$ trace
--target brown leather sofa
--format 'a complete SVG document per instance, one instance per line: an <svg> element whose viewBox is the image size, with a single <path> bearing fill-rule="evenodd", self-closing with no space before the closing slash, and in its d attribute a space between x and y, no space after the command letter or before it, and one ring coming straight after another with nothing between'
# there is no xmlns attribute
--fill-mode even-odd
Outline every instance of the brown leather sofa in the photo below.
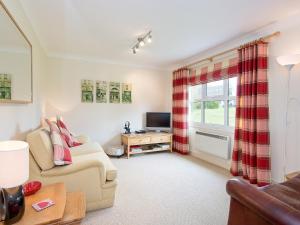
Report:
<svg viewBox="0 0 300 225"><path fill-rule="evenodd" d="M255 187L242 180L236 179L232 179L227 182L227 192L231 197L228 225L300 225L300 174L298 176L288 181L278 184L274 184L260 188Z"/></svg>

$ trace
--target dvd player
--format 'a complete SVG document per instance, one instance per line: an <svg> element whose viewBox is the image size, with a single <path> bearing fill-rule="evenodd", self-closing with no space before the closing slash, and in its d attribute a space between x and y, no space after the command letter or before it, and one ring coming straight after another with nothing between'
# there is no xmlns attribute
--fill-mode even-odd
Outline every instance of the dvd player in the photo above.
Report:
<svg viewBox="0 0 300 225"><path fill-rule="evenodd" d="M138 130L134 132L137 134L142 134L147 132L144 130Z"/></svg>

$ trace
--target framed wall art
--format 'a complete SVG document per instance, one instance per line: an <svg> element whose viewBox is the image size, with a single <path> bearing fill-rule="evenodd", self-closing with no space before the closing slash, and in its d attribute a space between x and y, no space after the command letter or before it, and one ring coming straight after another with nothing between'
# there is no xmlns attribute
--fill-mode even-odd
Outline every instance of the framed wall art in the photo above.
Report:
<svg viewBox="0 0 300 225"><path fill-rule="evenodd" d="M81 102L86 103L92 103L93 101L93 95L94 89L94 85L92 80L82 80L81 83Z"/></svg>
<svg viewBox="0 0 300 225"><path fill-rule="evenodd" d="M110 82L109 85L109 102L112 103L120 103L120 83L118 82Z"/></svg>
<svg viewBox="0 0 300 225"><path fill-rule="evenodd" d="M0 74L0 99L11 100L12 96L12 86L11 75L7 74Z"/></svg>
<svg viewBox="0 0 300 225"><path fill-rule="evenodd" d="M126 83L122 83L122 103L124 103L128 104L132 103L132 84Z"/></svg>
<svg viewBox="0 0 300 225"><path fill-rule="evenodd" d="M108 86L106 81L96 81L96 102L99 103L107 103L107 96Z"/></svg>

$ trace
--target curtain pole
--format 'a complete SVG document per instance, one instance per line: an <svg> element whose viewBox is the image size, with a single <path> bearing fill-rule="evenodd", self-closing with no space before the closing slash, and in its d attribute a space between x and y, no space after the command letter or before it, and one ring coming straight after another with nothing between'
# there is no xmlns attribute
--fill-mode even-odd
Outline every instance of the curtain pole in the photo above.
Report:
<svg viewBox="0 0 300 225"><path fill-rule="evenodd" d="M213 58L224 55L225 54L231 52L240 48L240 46L236 47L235 47L222 52L218 53L214 55L200 60L184 66L182 67L190 67L194 65L199 64L201 62L208 61L212 62L213 60ZM273 37L281 35L280 34L280 32L278 31L276 32L275 32L269 35L262 37L256 40L268 41L267 40Z"/></svg>

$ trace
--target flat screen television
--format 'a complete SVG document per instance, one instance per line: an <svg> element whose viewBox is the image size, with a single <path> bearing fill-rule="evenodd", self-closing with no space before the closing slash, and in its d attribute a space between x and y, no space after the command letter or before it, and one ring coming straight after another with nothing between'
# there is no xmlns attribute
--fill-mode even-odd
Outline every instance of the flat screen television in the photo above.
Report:
<svg viewBox="0 0 300 225"><path fill-rule="evenodd" d="M170 131L171 127L171 113L167 112L147 112L146 115L146 128L147 130L156 131Z"/></svg>

